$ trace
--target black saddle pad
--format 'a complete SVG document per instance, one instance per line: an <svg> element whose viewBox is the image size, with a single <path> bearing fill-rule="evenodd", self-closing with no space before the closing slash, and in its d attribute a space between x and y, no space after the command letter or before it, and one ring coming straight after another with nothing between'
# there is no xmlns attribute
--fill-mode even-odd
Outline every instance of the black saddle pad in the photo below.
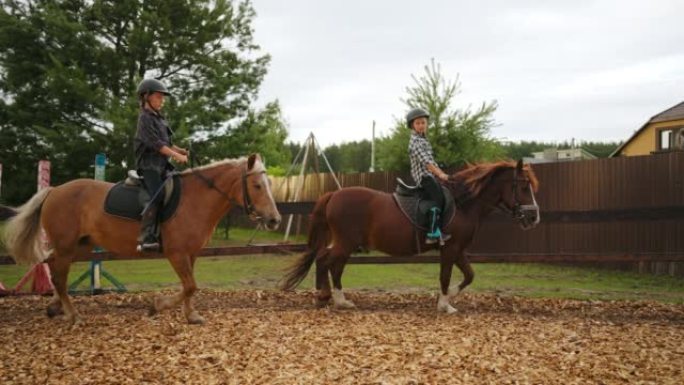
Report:
<svg viewBox="0 0 684 385"><path fill-rule="evenodd" d="M104 205L104 209L106 213L120 217L141 221L141 213L144 207L141 203L140 192L143 187L139 185L135 186L127 185L122 181L114 185L109 191L105 199ZM173 178L173 188L170 199L163 207L160 214L160 222L166 221L174 214L179 204L181 193L180 176L176 175ZM164 194L164 191L159 194Z"/></svg>
<svg viewBox="0 0 684 385"><path fill-rule="evenodd" d="M434 206L433 202L422 198L422 189L411 190L411 193L405 190L395 192L393 195L395 201L402 212L413 225L419 229L425 231L429 231L428 227L429 219L429 209ZM443 214L442 212L443 223L442 227L444 228L450 224L455 215L455 203L451 192L445 187L441 185L445 199L445 206Z"/></svg>

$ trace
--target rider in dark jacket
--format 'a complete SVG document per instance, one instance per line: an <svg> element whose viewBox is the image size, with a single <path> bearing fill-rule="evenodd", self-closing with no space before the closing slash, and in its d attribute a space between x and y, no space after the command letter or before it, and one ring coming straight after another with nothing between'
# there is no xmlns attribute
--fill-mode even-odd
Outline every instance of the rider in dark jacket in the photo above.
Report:
<svg viewBox="0 0 684 385"><path fill-rule="evenodd" d="M160 111L163 106L165 96L170 94L164 84L159 79L144 79L139 85L137 92L139 97L141 110L139 114L136 135L134 143L137 170L139 175L143 177L143 184L151 200L162 186L167 173L174 169L169 161L169 157L179 163L187 163L188 150L173 145L171 141L173 133ZM162 200L160 193L153 201L149 202L149 208L143 214L141 232L138 241L138 251L159 251L160 245L155 230L158 214Z"/></svg>

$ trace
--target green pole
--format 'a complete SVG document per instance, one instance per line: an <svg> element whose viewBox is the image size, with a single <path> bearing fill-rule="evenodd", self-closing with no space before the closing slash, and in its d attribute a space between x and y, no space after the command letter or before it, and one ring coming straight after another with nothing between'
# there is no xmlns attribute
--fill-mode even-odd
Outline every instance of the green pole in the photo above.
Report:
<svg viewBox="0 0 684 385"><path fill-rule="evenodd" d="M90 277L90 294L97 294L102 292L101 283L101 275L103 275L116 287L116 291L121 292L127 291L124 285L117 280L110 274L103 269L101 260L91 260L88 271L84 272L79 278L70 285L69 289L71 292L75 292L79 284L84 281L87 277ZM96 180L105 181L105 175L106 155L103 153L97 153L95 159L95 171L94 179ZM104 251L99 247L95 247L94 252L96 253Z"/></svg>

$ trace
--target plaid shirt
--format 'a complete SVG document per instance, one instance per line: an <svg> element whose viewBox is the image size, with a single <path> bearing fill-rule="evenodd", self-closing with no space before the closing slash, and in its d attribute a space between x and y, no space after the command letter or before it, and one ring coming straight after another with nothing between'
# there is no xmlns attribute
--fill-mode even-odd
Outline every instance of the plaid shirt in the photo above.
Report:
<svg viewBox="0 0 684 385"><path fill-rule="evenodd" d="M427 164L437 164L434 160L432 148L425 136L418 134L414 131L411 135L408 148L411 167L411 175L416 184L420 184L421 178L425 175L431 175L427 168Z"/></svg>

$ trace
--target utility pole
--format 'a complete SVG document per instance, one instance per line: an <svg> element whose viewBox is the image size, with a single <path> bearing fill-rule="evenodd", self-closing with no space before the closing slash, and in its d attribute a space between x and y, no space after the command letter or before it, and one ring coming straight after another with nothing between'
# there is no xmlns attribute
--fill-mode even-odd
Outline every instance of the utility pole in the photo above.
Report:
<svg viewBox="0 0 684 385"><path fill-rule="evenodd" d="M371 151L371 157L370 172L374 172L375 170L375 120L373 120L372 123L372 130Z"/></svg>

